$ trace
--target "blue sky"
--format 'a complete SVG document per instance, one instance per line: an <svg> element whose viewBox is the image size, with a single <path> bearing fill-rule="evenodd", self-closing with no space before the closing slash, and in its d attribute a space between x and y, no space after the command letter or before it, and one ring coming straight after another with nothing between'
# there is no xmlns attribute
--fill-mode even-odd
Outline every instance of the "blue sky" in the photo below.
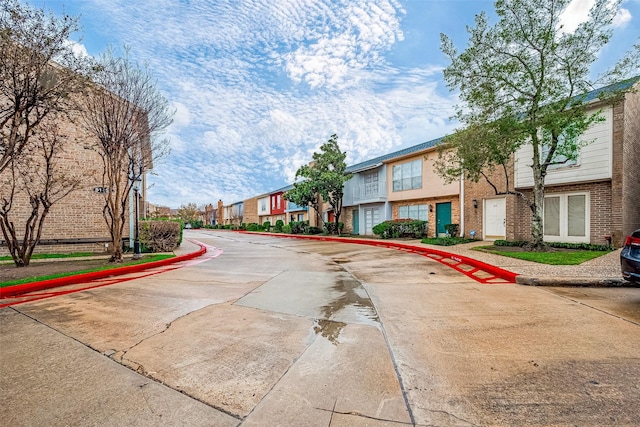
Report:
<svg viewBox="0 0 640 427"><path fill-rule="evenodd" d="M30 4L60 13L79 15L82 28L75 41L90 55L98 55L110 46L129 45L131 58L150 66L159 87L177 113L166 134L171 140L171 154L158 162L149 181L148 196L152 203L173 207L192 202L202 205L222 199L226 205L291 184L297 168L310 160L313 152L335 132L339 137L340 147L347 152L348 165L446 135L456 127L449 119L457 101L442 80L442 70L448 63L440 51L440 33L447 34L461 51L467 42L466 25L473 25L474 16L484 10L492 16L493 2L482 0L219 0L30 0ZM602 54L596 68L602 70L612 64L637 41L640 27L640 0L626 0L622 5L612 41ZM566 24L581 20L593 0L574 0Z"/></svg>

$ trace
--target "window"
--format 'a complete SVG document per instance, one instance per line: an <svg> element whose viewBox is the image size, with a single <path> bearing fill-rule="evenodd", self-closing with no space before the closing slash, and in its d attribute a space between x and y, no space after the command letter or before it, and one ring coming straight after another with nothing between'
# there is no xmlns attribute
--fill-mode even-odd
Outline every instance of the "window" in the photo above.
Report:
<svg viewBox="0 0 640 427"><path fill-rule="evenodd" d="M428 221L428 207L427 203L422 205L399 206L398 211L398 219L410 219Z"/></svg>
<svg viewBox="0 0 640 427"><path fill-rule="evenodd" d="M394 165L392 169L393 191L402 191L422 188L422 159L412 161L397 165Z"/></svg>
<svg viewBox="0 0 640 427"><path fill-rule="evenodd" d="M583 242L589 242L589 200L588 193L575 193L571 194L550 195L545 197L544 202L543 216L544 234L545 240L552 241Z"/></svg>
<svg viewBox="0 0 640 427"><path fill-rule="evenodd" d="M378 171L364 175L364 196L377 196L379 192L378 189L378 180L379 182Z"/></svg>
<svg viewBox="0 0 640 427"><path fill-rule="evenodd" d="M260 200L260 211L262 212L266 212L267 210L267 199L265 198Z"/></svg>
<svg viewBox="0 0 640 427"><path fill-rule="evenodd" d="M298 222L300 222L304 221L304 214L300 213L298 215L297 213L297 218Z"/></svg>
<svg viewBox="0 0 640 427"><path fill-rule="evenodd" d="M277 195L277 209L280 209L281 207L281 195Z"/></svg>
<svg viewBox="0 0 640 427"><path fill-rule="evenodd" d="M271 199L271 208L274 209L275 209L275 205L276 201L275 202L275 197L272 196Z"/></svg>
<svg viewBox="0 0 640 427"><path fill-rule="evenodd" d="M548 169L556 169L564 167L575 166L579 166L579 157L572 160L561 154L556 151L552 160L555 163L548 166ZM544 161L549 152L549 146L543 145L541 151L541 161ZM560 149L565 143L565 133L559 135L558 140L557 149Z"/></svg>

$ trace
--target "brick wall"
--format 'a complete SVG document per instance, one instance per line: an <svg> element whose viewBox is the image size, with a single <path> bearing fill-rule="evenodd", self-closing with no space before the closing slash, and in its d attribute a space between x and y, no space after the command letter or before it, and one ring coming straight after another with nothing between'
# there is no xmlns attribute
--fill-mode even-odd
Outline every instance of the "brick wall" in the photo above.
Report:
<svg viewBox="0 0 640 427"><path fill-rule="evenodd" d="M576 184L560 186L546 187L545 191L545 195L550 195L569 192L588 192L590 200L590 243L595 244L606 244L605 235L612 235L613 226L611 181L600 181L602 182ZM530 208L522 199L518 198L515 202L515 209L514 216L509 218L514 218L515 227L514 240L531 240L531 228L532 214ZM529 198L533 197L531 190L527 190L523 193Z"/></svg>
<svg viewBox="0 0 640 427"><path fill-rule="evenodd" d="M474 229L476 238L482 238L483 234L483 218L484 200L489 198L502 197L506 197L506 240L514 240L516 227L514 221L514 213L517 196L511 195L496 195L495 191L485 178L481 178L477 183L467 180L464 181L464 236L470 237L469 232ZM487 176L499 191L505 191L507 180L502 168L496 168L492 171L487 172ZM511 164L507 167L507 172L510 176L510 185L513 186L513 165ZM474 208L473 203L474 198L477 203L477 208Z"/></svg>
<svg viewBox="0 0 640 427"><path fill-rule="evenodd" d="M635 86L639 91L635 93L628 93L625 98L624 119L624 132L623 161L622 168L623 172L622 183L622 221L619 245L623 239L633 231L640 228L640 85L638 82Z"/></svg>
<svg viewBox="0 0 640 427"><path fill-rule="evenodd" d="M399 206L410 206L427 204L432 206L428 213L428 236L431 237L435 236L436 232L436 203L442 203L451 202L451 220L453 224L460 224L460 204L459 197L457 196L440 197L436 197L392 202L391 205L393 219L399 219L398 210Z"/></svg>
<svg viewBox="0 0 640 427"><path fill-rule="evenodd" d="M60 163L68 173L82 177L81 188L73 192L65 198L53 205L45 220L42 236L44 240L57 239L102 239L106 241L110 241L108 228L102 214L104 203L104 195L94 191L94 188L101 187L102 162L98 154L94 151L87 149L93 137L71 122L67 120L59 123L61 134L65 135L67 141L64 152L60 157ZM91 244L67 244L51 246L45 245L36 248L35 253L45 252L50 253L57 252L66 253L82 251L105 252L104 242ZM16 224L23 224L30 211L26 194L22 193L17 195L11 216ZM129 237L128 214L128 206L124 231L124 236ZM3 243L0 247L0 255L9 254L6 247ZM143 209L144 202L141 197L139 209Z"/></svg>
<svg viewBox="0 0 640 427"><path fill-rule="evenodd" d="M253 197L255 198L248 199L244 201L244 215L243 222L247 224L254 223L259 223L258 210L258 197Z"/></svg>

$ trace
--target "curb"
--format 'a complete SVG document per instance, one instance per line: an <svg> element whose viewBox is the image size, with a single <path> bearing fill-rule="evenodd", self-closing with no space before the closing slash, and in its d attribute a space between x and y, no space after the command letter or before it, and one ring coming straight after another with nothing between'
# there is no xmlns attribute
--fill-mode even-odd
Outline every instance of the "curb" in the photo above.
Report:
<svg viewBox="0 0 640 427"><path fill-rule="evenodd" d="M640 283L636 285L621 278L593 278L585 277L581 278L575 277L532 277L520 275L516 277L516 284L529 286L552 287L599 287L603 288L608 287L640 287Z"/></svg>
<svg viewBox="0 0 640 427"><path fill-rule="evenodd" d="M206 253L206 248L202 243L191 242L201 246L199 250L191 253L161 260L99 271L87 273L28 283L0 288L0 298L11 297L27 293L63 286L81 283L104 278L121 275L139 272L145 270L195 258Z"/></svg>
<svg viewBox="0 0 640 427"><path fill-rule="evenodd" d="M435 249L381 240L333 237L327 236L303 235L298 235L274 233L254 233L241 230L236 230L236 232L250 234L256 234L311 240L329 241L345 243L349 243L391 248L408 251L424 255L431 254L463 263L492 274L496 277L504 280L510 283L516 283L516 279L518 274L478 260L461 255ZM477 280L477 278L470 276L463 271L455 269L462 273ZM450 264L443 264L452 268Z"/></svg>

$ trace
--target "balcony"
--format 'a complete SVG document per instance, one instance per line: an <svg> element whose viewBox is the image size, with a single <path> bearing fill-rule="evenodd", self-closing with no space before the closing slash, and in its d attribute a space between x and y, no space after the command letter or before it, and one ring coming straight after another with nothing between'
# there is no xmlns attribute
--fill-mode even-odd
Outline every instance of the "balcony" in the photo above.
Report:
<svg viewBox="0 0 640 427"><path fill-rule="evenodd" d="M353 188L353 198L354 202L359 203L366 203L386 201L387 197L386 192L386 182L382 181L377 182L362 184Z"/></svg>

